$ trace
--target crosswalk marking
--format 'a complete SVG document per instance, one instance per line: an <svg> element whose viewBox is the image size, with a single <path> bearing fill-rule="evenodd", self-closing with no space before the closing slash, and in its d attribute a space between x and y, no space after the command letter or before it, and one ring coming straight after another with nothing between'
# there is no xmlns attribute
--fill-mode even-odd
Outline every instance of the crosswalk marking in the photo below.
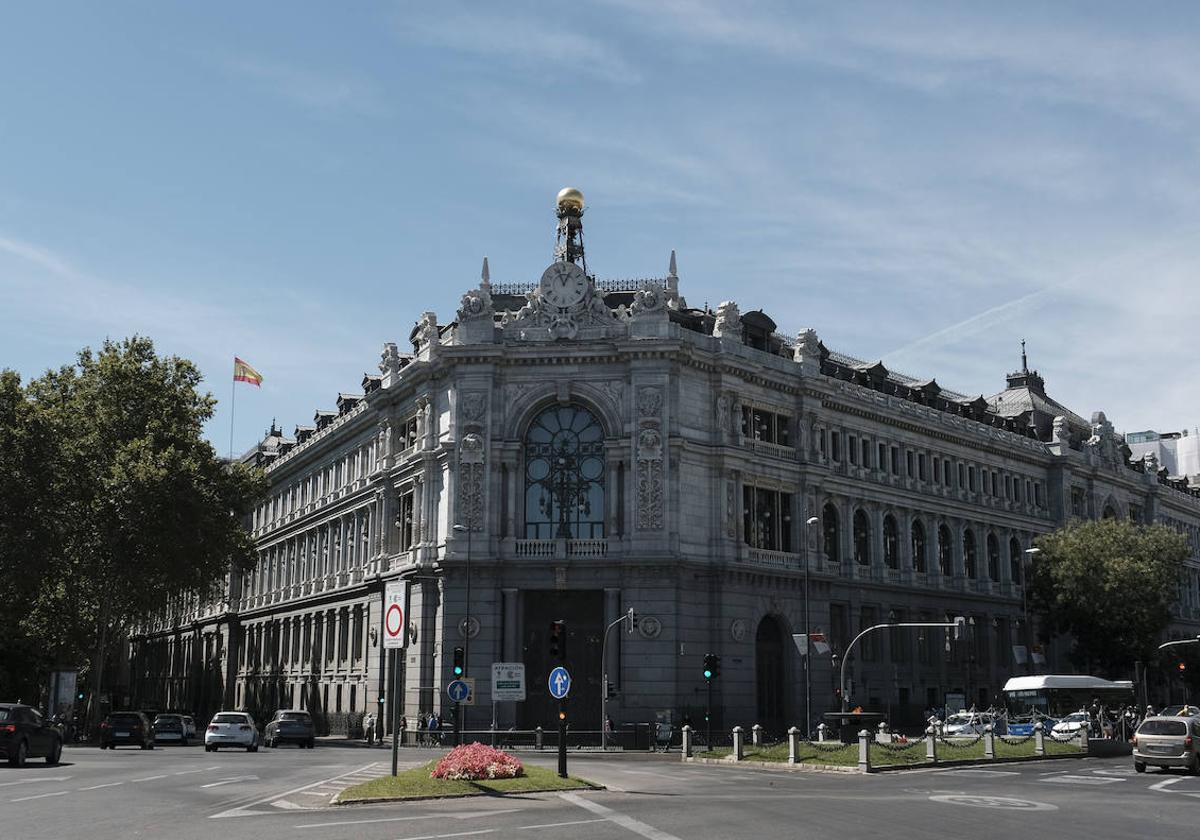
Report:
<svg viewBox="0 0 1200 840"><path fill-rule="evenodd" d="M1047 778L1043 781L1050 783L1074 784L1078 785L1105 785L1125 781L1121 778L1089 776L1062 775Z"/></svg>

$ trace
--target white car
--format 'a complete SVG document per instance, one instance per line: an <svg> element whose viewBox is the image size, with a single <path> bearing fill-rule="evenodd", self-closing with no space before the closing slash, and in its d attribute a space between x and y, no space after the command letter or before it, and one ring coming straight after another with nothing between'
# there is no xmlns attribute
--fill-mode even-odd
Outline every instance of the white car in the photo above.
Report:
<svg viewBox="0 0 1200 840"><path fill-rule="evenodd" d="M1081 711L1068 714L1061 718L1052 728L1052 733L1061 736L1077 734L1082 729L1086 729L1090 727L1090 715L1086 712Z"/></svg>
<svg viewBox="0 0 1200 840"><path fill-rule="evenodd" d="M214 752L221 747L235 747L244 748L249 752L257 752L260 743L260 739L257 727L251 715L244 712L218 712L212 719L205 733L205 751Z"/></svg>
<svg viewBox="0 0 1200 840"><path fill-rule="evenodd" d="M996 734L1003 734L1005 728L991 714L979 713L959 712L949 716L942 726L942 736L947 737L974 737L983 733L986 726L992 725Z"/></svg>

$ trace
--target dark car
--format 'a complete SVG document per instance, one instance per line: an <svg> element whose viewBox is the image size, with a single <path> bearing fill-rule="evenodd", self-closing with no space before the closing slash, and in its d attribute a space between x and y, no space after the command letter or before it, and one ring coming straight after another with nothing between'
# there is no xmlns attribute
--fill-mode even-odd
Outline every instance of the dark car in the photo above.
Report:
<svg viewBox="0 0 1200 840"><path fill-rule="evenodd" d="M154 729L150 721L144 713L139 711L111 712L100 725L100 749L114 749L120 745L135 745L145 749L153 749L155 736Z"/></svg>
<svg viewBox="0 0 1200 840"><path fill-rule="evenodd" d="M264 742L267 747L275 747L283 743L294 743L299 747L312 749L315 743L315 729L313 721L309 713L303 710L279 710L265 727Z"/></svg>
<svg viewBox="0 0 1200 840"><path fill-rule="evenodd" d="M0 757L5 757L11 766L24 766L27 758L44 757L48 765L56 764L60 761L63 741L61 735L36 709L20 704L0 703Z"/></svg>

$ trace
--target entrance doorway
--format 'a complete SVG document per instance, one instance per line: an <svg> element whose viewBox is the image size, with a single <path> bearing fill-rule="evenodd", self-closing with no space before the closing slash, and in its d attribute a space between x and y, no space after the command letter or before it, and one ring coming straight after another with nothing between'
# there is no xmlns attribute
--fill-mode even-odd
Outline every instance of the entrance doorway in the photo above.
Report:
<svg viewBox="0 0 1200 840"><path fill-rule="evenodd" d="M771 616L765 616L757 628L755 661L756 673L757 721L767 731L777 735L786 728L787 711L785 707L784 678L784 634L778 620Z"/></svg>
<svg viewBox="0 0 1200 840"><path fill-rule="evenodd" d="M559 663L550 661L548 637L551 623L559 619L566 622L566 666L573 680L566 707L569 724L573 730L598 730L600 726L601 702L601 647L604 622L603 590L551 591L526 591L524 595L522 657L526 667L527 699L518 705L518 728L531 729L540 726L546 729L556 729L558 704L548 693L547 684L549 673Z"/></svg>

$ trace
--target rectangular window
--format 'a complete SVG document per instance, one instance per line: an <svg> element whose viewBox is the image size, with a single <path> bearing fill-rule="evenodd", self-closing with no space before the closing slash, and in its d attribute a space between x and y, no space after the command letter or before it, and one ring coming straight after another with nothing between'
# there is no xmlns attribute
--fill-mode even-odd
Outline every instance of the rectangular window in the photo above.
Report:
<svg viewBox="0 0 1200 840"><path fill-rule="evenodd" d="M949 459L943 459L942 465L943 467L943 484L948 488L952 487L952 477L951 464Z"/></svg>
<svg viewBox="0 0 1200 840"><path fill-rule="evenodd" d="M751 406L742 406L741 431L743 437L784 446L791 446L790 439L790 418L786 415Z"/></svg>
<svg viewBox="0 0 1200 840"><path fill-rule="evenodd" d="M899 475L899 449L895 446L891 446L891 473L894 475Z"/></svg>
<svg viewBox="0 0 1200 840"><path fill-rule="evenodd" d="M831 434L831 457L834 462L838 462L841 460L840 443L840 433L834 430Z"/></svg>
<svg viewBox="0 0 1200 840"><path fill-rule="evenodd" d="M846 604L830 604L830 627L829 642L834 652L842 652L850 641L849 634L848 608Z"/></svg>
<svg viewBox="0 0 1200 840"><path fill-rule="evenodd" d="M861 456L862 466L865 468L871 468L871 451L870 442L865 438L861 440Z"/></svg>
<svg viewBox="0 0 1200 840"><path fill-rule="evenodd" d="M912 450L906 450L906 478L914 478L914 454Z"/></svg>
<svg viewBox="0 0 1200 840"><path fill-rule="evenodd" d="M399 552L411 551L413 540L414 530L413 526L414 518L414 492L410 490L401 494L399 498L399 506L397 520L398 528Z"/></svg>
<svg viewBox="0 0 1200 840"><path fill-rule="evenodd" d="M826 456L827 452L826 439L826 433L824 429L819 429L817 433L819 442L819 451L823 460Z"/></svg>
<svg viewBox="0 0 1200 840"><path fill-rule="evenodd" d="M968 466L968 487L971 492L976 492L977 488L976 483L976 471L974 466Z"/></svg>
<svg viewBox="0 0 1200 840"><path fill-rule="evenodd" d="M743 537L746 544L759 549L786 552L792 551L792 529L791 524L792 494L748 485L743 486Z"/></svg>
<svg viewBox="0 0 1200 840"><path fill-rule="evenodd" d="M932 474L933 482L936 486L941 483L940 460L938 456L933 456L932 461Z"/></svg>
<svg viewBox="0 0 1200 840"><path fill-rule="evenodd" d="M926 455L922 452L917 454L918 479L923 482L926 481Z"/></svg>
<svg viewBox="0 0 1200 840"><path fill-rule="evenodd" d="M849 435L847 445L848 458L851 465L858 465L858 442L854 435Z"/></svg>
<svg viewBox="0 0 1200 840"><path fill-rule="evenodd" d="M397 445L400 450L406 450L414 447L417 442L417 417L413 415L399 424Z"/></svg>
<svg viewBox="0 0 1200 840"><path fill-rule="evenodd" d="M1033 486L1034 492L1034 503L1036 507L1041 508L1043 505L1042 501L1041 482L1034 482Z"/></svg>
<svg viewBox="0 0 1200 840"><path fill-rule="evenodd" d="M877 449L877 456L876 466L881 472L886 471L888 462L887 453L887 445L883 443L879 443Z"/></svg>
<svg viewBox="0 0 1200 840"><path fill-rule="evenodd" d="M962 489L966 486L965 477L965 465L961 463L957 463L957 488Z"/></svg>

